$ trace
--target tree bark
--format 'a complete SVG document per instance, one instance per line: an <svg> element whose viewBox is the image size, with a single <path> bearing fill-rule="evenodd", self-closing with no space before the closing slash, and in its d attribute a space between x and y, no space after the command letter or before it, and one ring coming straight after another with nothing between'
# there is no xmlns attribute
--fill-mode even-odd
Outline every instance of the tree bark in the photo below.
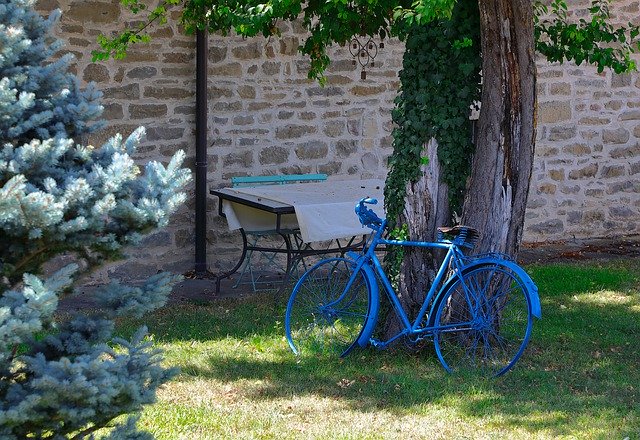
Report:
<svg viewBox="0 0 640 440"><path fill-rule="evenodd" d="M533 10L531 0L479 0L483 65L483 84L478 138L472 164L472 169L462 211L462 223L479 229L482 233L477 252L501 252L516 257L522 235L534 154L536 101L535 88L536 74L534 40Z"/></svg>
<svg viewBox="0 0 640 440"><path fill-rule="evenodd" d="M437 226L444 225L449 219L448 196L447 185L441 182L440 175L440 165L437 159L437 142L432 139L426 146L426 157L433 158L428 164L421 167L421 178L415 182L408 182L406 188L405 207L398 223L400 227L406 225L409 239L432 241L436 238L435 233ZM404 257L399 276L397 291L399 299L410 319L416 316L435 277L435 272L439 262L439 256L424 248L408 247L404 249ZM387 314L385 326L385 335L388 339L402 330L402 324L393 312Z"/></svg>

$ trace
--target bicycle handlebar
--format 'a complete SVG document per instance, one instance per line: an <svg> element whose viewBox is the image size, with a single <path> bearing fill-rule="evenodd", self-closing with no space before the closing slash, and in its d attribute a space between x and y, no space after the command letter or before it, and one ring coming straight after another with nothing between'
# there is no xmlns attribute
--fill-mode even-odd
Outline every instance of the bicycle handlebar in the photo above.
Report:
<svg viewBox="0 0 640 440"><path fill-rule="evenodd" d="M358 202L355 207L355 211L362 225L375 229L382 225L383 221L374 211L365 206L365 204L376 204L378 203L377 199L373 198L365 197Z"/></svg>

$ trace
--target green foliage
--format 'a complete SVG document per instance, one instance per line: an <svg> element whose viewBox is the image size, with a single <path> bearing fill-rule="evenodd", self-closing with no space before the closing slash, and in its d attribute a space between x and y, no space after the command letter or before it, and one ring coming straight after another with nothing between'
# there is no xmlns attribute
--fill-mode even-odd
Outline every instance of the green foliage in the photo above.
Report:
<svg viewBox="0 0 640 440"><path fill-rule="evenodd" d="M442 168L442 178L449 186L451 207L455 209L460 206L463 195L473 149L471 138L470 105L479 98L480 86L479 26L477 3L472 0L459 0L455 7L451 19L433 22L427 26L414 26L408 34L403 62L403 69L400 73L401 87L392 116L397 128L393 132L393 152L389 161L390 168L385 188L385 200L388 219L395 221L404 207L406 182L418 181L421 165L430 160L439 160ZM433 137L438 141L438 158L423 157L425 144Z"/></svg>
<svg viewBox="0 0 640 440"><path fill-rule="evenodd" d="M165 304L170 290L180 277L166 273L159 273L137 288L113 284L101 290L96 311L65 320L55 314L60 296L68 292L80 266L88 271L108 258L118 257L123 246L137 242L142 234L164 225L186 197L181 188L190 178L190 171L182 167L184 152L178 152L166 166L155 161L147 164L143 175L133 156L146 131L142 127L126 138L116 135L99 148L78 144L73 140L99 129L102 110L95 84L84 88L69 70L72 55L56 56L61 44L49 32L60 16L57 10L46 20L33 10L34 0L0 0L0 425L0 439L87 438L97 429L115 425L114 419L154 401L156 389L176 372L161 365L161 355L146 338L146 329L141 328L129 341L112 337L115 316L138 316ZM64 267L44 280L38 277L44 264L62 254L76 259L78 263ZM143 439L150 436L137 430L133 418L113 431L109 438Z"/></svg>
<svg viewBox="0 0 640 440"><path fill-rule="evenodd" d="M623 73L636 70L636 64L629 56L640 49L640 42L637 38L640 34L640 27L629 22L627 26L615 27L611 24L611 15L609 9L609 0L594 0L589 8L590 20L581 18L574 22L569 19L566 0L554 0L551 4L551 11L552 19L543 19L539 17L549 14L549 8L540 2L536 2L536 23L535 27L536 49L551 62L574 61L578 66L584 62L597 66L598 72L602 72L605 68L610 68L617 73Z"/></svg>
<svg viewBox="0 0 640 440"><path fill-rule="evenodd" d="M362 35L376 36L383 39L395 32L403 36L403 30L415 25L425 24L437 19L450 17L455 0L400 0L336 0L300 2L293 0L273 0L266 2L259 0L242 1L236 0L202 0L198 1L176 0L165 0L158 8L152 9L140 0L122 0L123 5L133 13L147 13L146 17L142 23L113 37L101 35L98 39L101 49L93 52L94 61L113 57L122 59L130 45L148 40L147 27L155 21L165 22L171 7L178 6L182 8L180 20L187 33L192 33L197 29L205 29L225 35L233 30L239 35L249 37L257 35L270 36L280 34L277 25L279 20L293 21L301 16L303 27L309 31L309 36L299 48L302 53L309 56L312 64L308 76L323 81L323 74L330 61L325 49L335 43L345 45L355 36Z"/></svg>

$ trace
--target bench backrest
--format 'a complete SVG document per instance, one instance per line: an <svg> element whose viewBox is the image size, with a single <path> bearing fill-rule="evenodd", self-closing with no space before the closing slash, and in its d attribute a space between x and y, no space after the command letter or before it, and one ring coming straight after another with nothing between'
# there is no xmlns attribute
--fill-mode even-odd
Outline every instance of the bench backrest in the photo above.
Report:
<svg viewBox="0 0 640 440"><path fill-rule="evenodd" d="M254 176L234 177L231 178L233 188L234 187L242 187L266 185L285 184L289 183L314 182L323 181L327 180L327 174L295 174L293 175Z"/></svg>

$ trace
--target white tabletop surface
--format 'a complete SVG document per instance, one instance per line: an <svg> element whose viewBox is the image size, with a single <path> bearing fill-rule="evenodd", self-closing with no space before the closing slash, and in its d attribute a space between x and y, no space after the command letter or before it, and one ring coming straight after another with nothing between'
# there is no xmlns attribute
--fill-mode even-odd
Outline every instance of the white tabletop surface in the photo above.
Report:
<svg viewBox="0 0 640 440"><path fill-rule="evenodd" d="M295 215L283 215L281 228L299 227L304 242L321 241L371 233L370 229L362 227L354 211L356 203L363 197L372 197L378 200L378 205L369 205L379 216L384 217L384 204L383 195L384 181L380 179L370 179L366 180L328 180L323 182L276 185L266 185L254 187L233 188L238 195L245 194L272 200L294 206ZM223 207L230 229L237 229L241 227L248 231L255 231L275 229L275 215L254 208L224 200Z"/></svg>

